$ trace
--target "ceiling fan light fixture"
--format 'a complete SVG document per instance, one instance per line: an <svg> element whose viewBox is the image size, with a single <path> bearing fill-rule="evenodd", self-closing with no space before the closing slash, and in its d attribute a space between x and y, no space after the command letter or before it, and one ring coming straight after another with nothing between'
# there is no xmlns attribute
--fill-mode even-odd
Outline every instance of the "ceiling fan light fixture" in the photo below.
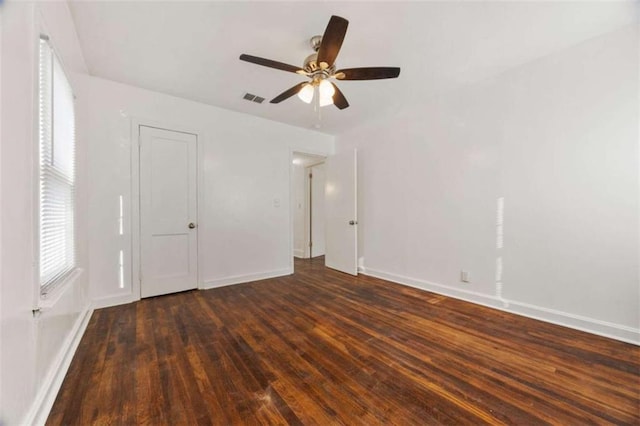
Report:
<svg viewBox="0 0 640 426"><path fill-rule="evenodd" d="M334 104L333 103L333 98L330 96L326 97L320 96L319 101L320 108L321 107L322 107Z"/></svg>
<svg viewBox="0 0 640 426"><path fill-rule="evenodd" d="M318 85L318 89L319 103L320 107L334 104L333 97L336 91L334 86L328 79L322 79Z"/></svg>
<svg viewBox="0 0 640 426"><path fill-rule="evenodd" d="M334 87L329 80L324 79L320 82L319 87L319 94L321 98L332 98L335 93L335 89Z"/></svg>
<svg viewBox="0 0 640 426"><path fill-rule="evenodd" d="M302 88L297 94L300 99L304 102L308 104L312 101L314 93L314 89L312 85L307 83Z"/></svg>

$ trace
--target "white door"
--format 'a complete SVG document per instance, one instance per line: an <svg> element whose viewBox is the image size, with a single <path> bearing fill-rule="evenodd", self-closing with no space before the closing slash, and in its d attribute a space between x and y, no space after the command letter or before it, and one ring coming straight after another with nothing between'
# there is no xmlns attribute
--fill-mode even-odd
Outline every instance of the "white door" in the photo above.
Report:
<svg viewBox="0 0 640 426"><path fill-rule="evenodd" d="M327 158L325 163L326 169L325 200L325 266L357 276L357 153L355 149L352 151L347 151Z"/></svg>
<svg viewBox="0 0 640 426"><path fill-rule="evenodd" d="M140 184L141 298L176 292L197 288L197 140L196 135L162 129L140 126Z"/></svg>
<svg viewBox="0 0 640 426"><path fill-rule="evenodd" d="M312 257L316 257L325 255L325 202L324 204L326 176L324 163L310 168L311 180L311 195L310 199L311 207L311 215L310 219L311 223L311 242L312 240L311 251Z"/></svg>

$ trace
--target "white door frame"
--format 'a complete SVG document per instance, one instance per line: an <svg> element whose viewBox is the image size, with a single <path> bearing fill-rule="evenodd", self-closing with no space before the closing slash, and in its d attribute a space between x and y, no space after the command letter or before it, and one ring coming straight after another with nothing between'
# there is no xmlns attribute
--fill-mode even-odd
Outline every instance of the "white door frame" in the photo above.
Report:
<svg viewBox="0 0 640 426"><path fill-rule="evenodd" d="M312 231L311 228L312 211L311 213L312 201L312 193L311 188L312 182L309 176L311 172L311 167L305 165L304 170L304 205L303 203L304 211L304 226L303 230L304 234L304 259L311 259L312 251L310 246L311 240L310 236Z"/></svg>
<svg viewBox="0 0 640 426"><path fill-rule="evenodd" d="M312 169L317 166L324 165L327 157L325 155L325 159L321 161L305 167L305 173L304 177L305 187L305 214L304 218L305 222L305 258L311 259L313 254L313 249L310 243L312 243L313 235L312 229L313 227L313 200L315 200L314 196L312 179L309 175L313 175Z"/></svg>
<svg viewBox="0 0 640 426"><path fill-rule="evenodd" d="M141 265L140 218L140 136L139 127L143 126L184 133L196 135L197 150L196 173L197 187L196 205L197 225L199 229L205 221L204 217L200 213L200 200L203 200L203 151L203 132L191 127L162 122L154 120L132 117L131 122L131 220L131 236L131 301L141 300L141 286L140 271ZM202 290L201 268L202 238L198 233L197 250L197 288Z"/></svg>
<svg viewBox="0 0 640 426"><path fill-rule="evenodd" d="M294 198L294 181L293 183L294 172L293 157L294 153L306 154L311 155L325 157L325 159L333 154L333 152L329 153L325 151L316 151L311 149L290 147L289 150L289 162L288 160L289 168L289 250L290 256L289 269L291 274L294 273L294 217L295 213L294 206L295 205ZM306 238L306 239L308 243L308 238Z"/></svg>

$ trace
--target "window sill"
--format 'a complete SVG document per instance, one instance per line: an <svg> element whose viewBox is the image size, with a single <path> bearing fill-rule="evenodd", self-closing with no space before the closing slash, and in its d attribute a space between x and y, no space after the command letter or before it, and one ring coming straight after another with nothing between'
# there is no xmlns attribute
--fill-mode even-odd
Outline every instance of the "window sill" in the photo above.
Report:
<svg viewBox="0 0 640 426"><path fill-rule="evenodd" d="M40 294L38 304L38 310L46 310L52 308L60 299L63 295L75 282L82 274L84 270L81 268L76 268L70 272L66 278L59 283L45 295Z"/></svg>

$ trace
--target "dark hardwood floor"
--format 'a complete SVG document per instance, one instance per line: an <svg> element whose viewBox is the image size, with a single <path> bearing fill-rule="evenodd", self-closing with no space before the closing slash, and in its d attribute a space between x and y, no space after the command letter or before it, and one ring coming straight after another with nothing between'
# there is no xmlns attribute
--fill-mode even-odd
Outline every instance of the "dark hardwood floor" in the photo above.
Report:
<svg viewBox="0 0 640 426"><path fill-rule="evenodd" d="M244 424L495 424L640 424L640 347L505 313L365 276L353 277L323 268L322 260L296 261L296 275L204 291L195 291L142 300L137 303L95 311L69 370L47 424L83 425L96 424L219 424L223 425Z"/></svg>

